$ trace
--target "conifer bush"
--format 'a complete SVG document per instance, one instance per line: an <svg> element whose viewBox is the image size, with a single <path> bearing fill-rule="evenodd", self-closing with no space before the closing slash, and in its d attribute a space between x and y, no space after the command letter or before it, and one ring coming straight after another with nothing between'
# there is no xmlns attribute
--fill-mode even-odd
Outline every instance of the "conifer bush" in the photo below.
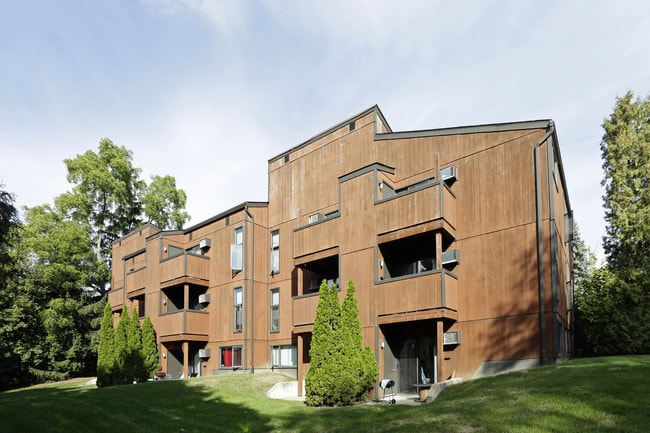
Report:
<svg viewBox="0 0 650 433"><path fill-rule="evenodd" d="M160 367L156 342L155 331L150 319L146 317L141 328L136 309L130 317L127 310L123 310L116 328L113 327L113 323L111 306L108 302L105 307L100 330L100 340L98 349L97 370L97 387L146 381L159 371Z"/></svg>
<svg viewBox="0 0 650 433"><path fill-rule="evenodd" d="M113 341L114 343L114 332L111 305L108 301L104 308L103 317L100 328L100 339L98 347L97 368L97 386L103 387L114 384L113 370L114 360Z"/></svg>
<svg viewBox="0 0 650 433"><path fill-rule="evenodd" d="M362 345L363 338L358 305L355 294L354 284L349 280L346 296L341 306L338 300L338 291L336 285L329 286L324 280L320 287L320 297L314 322L310 352L311 364L306 376L306 403L311 406L349 405L366 399L369 391L374 387L378 372L377 364L371 349Z"/></svg>

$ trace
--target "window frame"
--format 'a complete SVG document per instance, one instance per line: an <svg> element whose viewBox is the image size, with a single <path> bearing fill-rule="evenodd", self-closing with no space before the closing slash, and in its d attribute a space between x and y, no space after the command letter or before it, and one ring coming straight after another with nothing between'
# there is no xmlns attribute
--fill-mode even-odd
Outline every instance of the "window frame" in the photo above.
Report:
<svg viewBox="0 0 650 433"><path fill-rule="evenodd" d="M281 344L277 345L272 345L270 357L271 363L271 368L297 368L298 364L298 351L296 345L288 344ZM282 364L282 350L291 349L291 362L294 364ZM279 360L278 364L275 360Z"/></svg>
<svg viewBox="0 0 650 433"><path fill-rule="evenodd" d="M239 286L234 288L233 293L233 333L239 333L243 332L243 306L244 302L243 295L243 287Z"/></svg>
<svg viewBox="0 0 650 433"><path fill-rule="evenodd" d="M221 369L242 369L243 350L243 346L239 345L233 345L231 346L221 346L219 352L220 363L219 365ZM225 353L223 352L228 350L230 351L230 358L229 365L224 362L225 358ZM239 359L238 360L238 364L235 363L235 359ZM237 352L239 354L238 358L236 356Z"/></svg>
<svg viewBox="0 0 650 433"><path fill-rule="evenodd" d="M272 275L280 273L280 229L271 231L270 236L270 274ZM274 242L275 239L278 242Z"/></svg>
<svg viewBox="0 0 650 433"><path fill-rule="evenodd" d="M270 312L269 316L270 320L269 327L269 333L280 333L280 288L274 288L270 290ZM274 312L277 317L277 325L274 326ZM274 301L274 295L277 295L277 302Z"/></svg>

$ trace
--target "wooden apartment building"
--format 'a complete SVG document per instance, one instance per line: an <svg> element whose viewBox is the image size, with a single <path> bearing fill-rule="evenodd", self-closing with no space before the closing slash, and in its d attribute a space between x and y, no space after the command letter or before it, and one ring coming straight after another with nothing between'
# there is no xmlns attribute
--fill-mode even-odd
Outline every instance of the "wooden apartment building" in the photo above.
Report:
<svg viewBox="0 0 650 433"><path fill-rule="evenodd" d="M545 120L393 133L377 105L268 160L268 202L246 202L180 231L162 231L148 224L116 241L113 247L113 280L109 300L117 317L125 306L151 318L156 330L163 369L174 378L242 371L277 370L303 380L309 367L309 348L320 283L325 280L340 287L342 300L349 280L355 283L365 344L371 347L379 364L379 379L394 379L396 391L409 392L426 378L432 383L559 361L572 353L573 304L572 257L572 215L554 122Z"/></svg>

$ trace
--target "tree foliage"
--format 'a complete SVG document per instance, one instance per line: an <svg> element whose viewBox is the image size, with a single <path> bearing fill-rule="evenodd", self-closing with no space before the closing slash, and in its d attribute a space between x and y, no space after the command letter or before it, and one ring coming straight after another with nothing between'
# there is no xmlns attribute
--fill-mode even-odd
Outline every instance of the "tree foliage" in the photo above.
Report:
<svg viewBox="0 0 650 433"><path fill-rule="evenodd" d="M320 297L314 322L310 352L311 364L306 376L306 403L311 406L323 406L348 405L365 399L375 383L378 369L374 356L369 348L362 345L362 332L354 285L349 281L346 296L342 306L338 300L338 290L335 284L330 286L325 279L320 287Z"/></svg>
<svg viewBox="0 0 650 433"><path fill-rule="evenodd" d="M132 152L124 147L115 145L110 139L105 138L100 141L98 151L89 150L83 154L64 161L68 171L67 179L73 186L72 190L61 195L56 200L57 206L70 221L83 222L88 225L88 232L101 273L92 286L100 295L104 295L109 287L112 242L146 222L152 222L162 229L174 228L179 230L190 217L184 210L187 194L181 189L176 188L175 178L171 176L153 176L149 185L140 177L142 169L132 166Z"/></svg>
<svg viewBox="0 0 650 433"><path fill-rule="evenodd" d="M98 332L107 294L110 289L112 242L146 222L152 222L162 229L179 228L190 218L184 210L186 195L182 189L178 189L173 176L153 176L150 184L141 179L141 169L132 166L132 151L103 138L96 152L91 150L64 161L72 188L54 198L53 203L24 209L24 222L20 223L13 196L0 185L0 282L3 289L0 293L0 352L1 387L9 387L84 374L94 374L97 366Z"/></svg>
<svg viewBox="0 0 650 433"><path fill-rule="evenodd" d="M158 354L155 339L155 333L150 319L146 316L141 327L136 308L130 316L125 308L122 312L116 328L113 327L112 311L110 304L106 302L100 333L100 338L97 362L97 385L100 387L146 381L159 370Z"/></svg>
<svg viewBox="0 0 650 433"><path fill-rule="evenodd" d="M114 353L114 333L112 311L110 303L106 302L103 313L103 318L101 323L97 359L97 385L101 387L106 386L113 385L115 381L113 375L113 368L115 356Z"/></svg>
<svg viewBox="0 0 650 433"><path fill-rule="evenodd" d="M650 352L650 253L650 161L650 98L639 99L630 92L617 100L613 112L603 123L604 134L601 144L604 175L602 183L605 188L604 200L606 231L603 241L607 262L606 266L594 272L593 276L582 286L578 286L577 305L580 322L593 352L600 354L633 354Z"/></svg>
<svg viewBox="0 0 650 433"><path fill-rule="evenodd" d="M148 377L152 377L161 370L158 351L156 343L156 339L155 330L149 317L146 316L142 325L142 350L144 367Z"/></svg>

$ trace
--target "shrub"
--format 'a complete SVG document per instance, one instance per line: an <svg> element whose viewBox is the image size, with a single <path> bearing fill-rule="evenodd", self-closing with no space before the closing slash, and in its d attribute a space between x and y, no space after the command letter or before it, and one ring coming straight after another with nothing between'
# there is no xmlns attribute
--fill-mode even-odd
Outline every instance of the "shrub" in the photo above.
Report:
<svg viewBox="0 0 650 433"><path fill-rule="evenodd" d="M311 406L349 405L366 399L369 391L373 388L377 377L378 367L371 349L362 345L362 331L354 285L349 281L346 296L341 306L338 301L338 291L335 285L329 286L324 280L320 287L320 297L313 328L310 352L311 365L305 379L306 403Z"/></svg>

